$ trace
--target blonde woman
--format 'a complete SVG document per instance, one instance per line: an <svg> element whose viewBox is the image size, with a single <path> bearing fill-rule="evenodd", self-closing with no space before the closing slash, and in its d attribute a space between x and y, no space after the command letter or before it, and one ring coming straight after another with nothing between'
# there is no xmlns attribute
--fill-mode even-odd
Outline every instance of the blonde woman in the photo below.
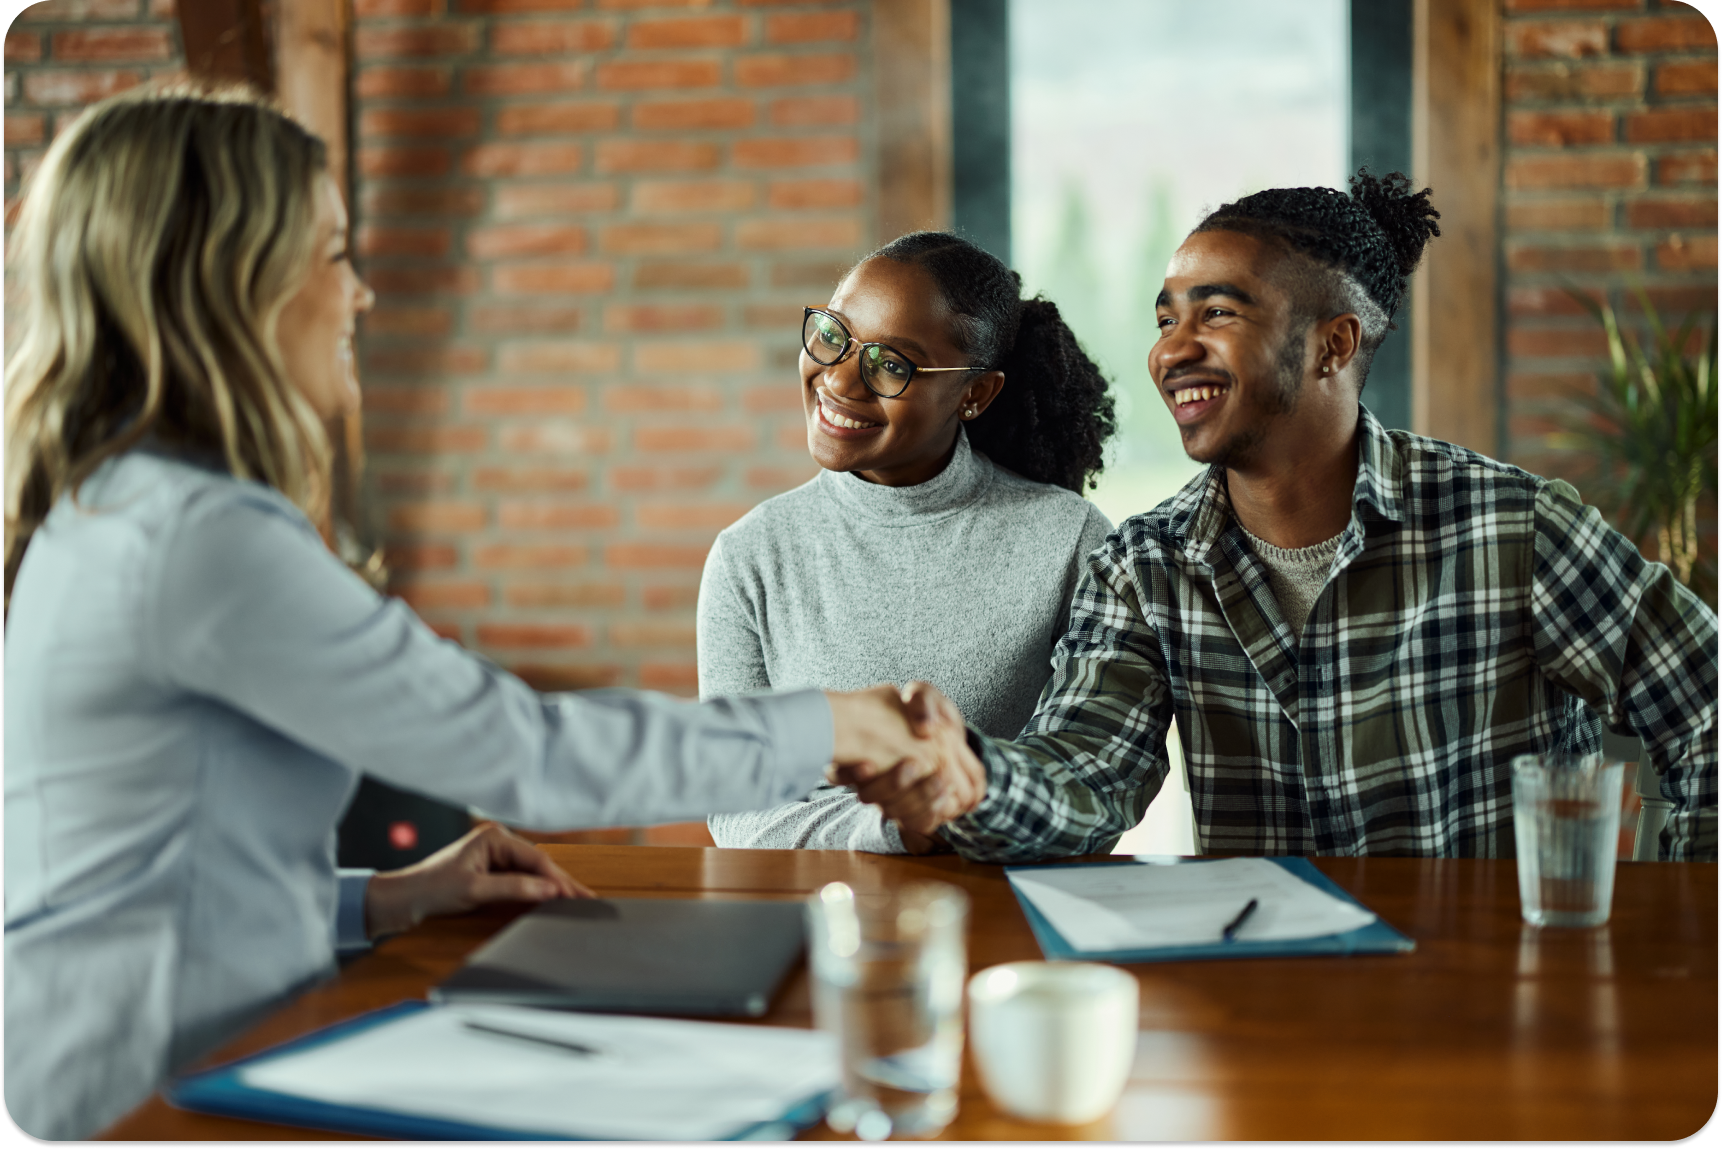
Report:
<svg viewBox="0 0 1722 1149"><path fill-rule="evenodd" d="M388 781L530 825L573 826L671 820L779 803L810 789L831 762L931 761L933 743L911 737L895 690L826 696L816 691L696 704L636 692L546 696L429 632L400 602L379 597L325 549L312 526L329 478L322 422L358 404L351 359L355 319L373 298L348 264L345 214L318 140L275 111L246 100L164 92L100 103L59 136L34 179L15 233L21 340L7 370L5 809L5 1096L12 1118L38 1138L86 1138L144 1099L167 1071L219 1042L286 994L329 971L335 947L487 900L578 895L583 889L528 844L491 827L407 872L337 875L332 830L363 769Z"/></svg>

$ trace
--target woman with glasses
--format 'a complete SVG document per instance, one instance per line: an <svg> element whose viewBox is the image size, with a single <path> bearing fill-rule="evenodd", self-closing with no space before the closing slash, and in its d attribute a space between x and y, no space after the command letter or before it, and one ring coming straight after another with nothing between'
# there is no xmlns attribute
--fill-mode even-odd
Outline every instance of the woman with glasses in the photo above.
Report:
<svg viewBox="0 0 1722 1149"><path fill-rule="evenodd" d="M991 255L951 233L923 232L904 236L862 260L842 281L827 306L805 308L799 379L810 453L823 471L804 486L766 501L720 535L705 564L697 612L701 697L800 686L832 689L920 679L938 686L980 731L1013 738L1032 716L1087 553L1101 544L1111 524L1079 493L1101 469L1102 447L1115 428L1108 386L1049 300L1020 298L1020 278ZM762 811L712 816L708 823L719 846L926 852L941 845L896 827L842 788L822 786L800 800Z"/></svg>

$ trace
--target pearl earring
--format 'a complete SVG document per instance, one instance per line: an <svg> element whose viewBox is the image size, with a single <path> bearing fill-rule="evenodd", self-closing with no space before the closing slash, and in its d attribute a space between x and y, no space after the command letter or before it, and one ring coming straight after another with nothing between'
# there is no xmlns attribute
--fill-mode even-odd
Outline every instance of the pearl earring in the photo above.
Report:
<svg viewBox="0 0 1722 1149"><path fill-rule="evenodd" d="M977 411L972 407L964 409L963 416L966 419L971 419L975 417Z"/></svg>
<svg viewBox="0 0 1722 1149"><path fill-rule="evenodd" d="M1330 373L1330 366L1324 363L1321 368L1321 373L1325 375Z"/></svg>

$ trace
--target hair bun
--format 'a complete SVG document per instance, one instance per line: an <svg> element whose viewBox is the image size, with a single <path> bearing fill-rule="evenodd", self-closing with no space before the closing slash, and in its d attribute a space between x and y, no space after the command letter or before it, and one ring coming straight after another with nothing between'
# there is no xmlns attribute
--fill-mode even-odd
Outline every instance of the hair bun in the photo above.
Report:
<svg viewBox="0 0 1722 1149"><path fill-rule="evenodd" d="M1395 172L1379 178L1371 175L1365 167L1350 179L1351 197L1366 210L1386 235L1393 249L1401 277L1409 277L1418 264L1429 239L1441 234L1436 221L1440 214L1430 203L1431 188L1415 192L1411 191L1411 181L1403 173Z"/></svg>

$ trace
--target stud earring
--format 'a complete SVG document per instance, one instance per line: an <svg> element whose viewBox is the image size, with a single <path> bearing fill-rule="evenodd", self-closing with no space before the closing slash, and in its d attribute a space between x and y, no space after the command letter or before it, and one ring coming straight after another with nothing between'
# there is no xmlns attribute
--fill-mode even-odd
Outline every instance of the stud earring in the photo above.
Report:
<svg viewBox="0 0 1722 1149"><path fill-rule="evenodd" d="M1321 368L1321 373L1325 375L1330 373L1330 366L1324 363Z"/></svg>
<svg viewBox="0 0 1722 1149"><path fill-rule="evenodd" d="M976 408L970 407L963 410L963 418L968 419L973 419L976 415Z"/></svg>

